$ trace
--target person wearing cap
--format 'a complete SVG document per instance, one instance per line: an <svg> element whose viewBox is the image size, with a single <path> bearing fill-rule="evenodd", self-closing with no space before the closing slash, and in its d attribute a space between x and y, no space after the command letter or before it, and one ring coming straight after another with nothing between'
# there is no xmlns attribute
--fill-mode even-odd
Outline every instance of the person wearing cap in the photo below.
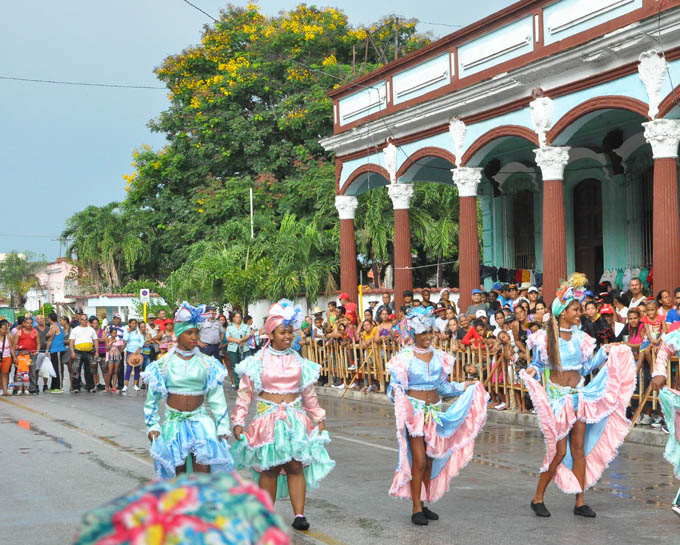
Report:
<svg viewBox="0 0 680 545"><path fill-rule="evenodd" d="M449 488L450 482L470 460L474 451L474 443L485 422L489 396L480 380L461 383L448 381L454 365L454 356L432 347L433 309L420 308L409 311L405 322L406 332L413 340L414 345L405 347L386 364L391 377L388 394L395 406L398 447L398 464L389 492L391 496L412 500L412 524L425 525L434 520L440 517L423 504L439 500ZM442 409L441 397L457 397L456 401L446 411Z"/></svg>
<svg viewBox="0 0 680 545"><path fill-rule="evenodd" d="M522 282L518 287L519 297L522 297L527 298L528 294L528 290L531 288L531 284L528 282Z"/></svg>
<svg viewBox="0 0 680 545"><path fill-rule="evenodd" d="M526 296L529 302L530 308L530 314L533 314L535 311L536 304L539 298L539 294L538 289L534 286L530 286L527 291L527 295Z"/></svg>
<svg viewBox="0 0 680 545"><path fill-rule="evenodd" d="M475 316L479 310L483 310L486 314L487 307L482 301L482 290L476 288L471 291L472 304L468 306L468 307L465 313L468 316Z"/></svg>
<svg viewBox="0 0 680 545"><path fill-rule="evenodd" d="M509 298L507 299L507 303L511 311L514 311L515 306L519 297L519 290L517 284L510 284L508 287Z"/></svg>
<svg viewBox="0 0 680 545"><path fill-rule="evenodd" d="M341 306L345 308L345 315L352 325L356 327L358 323L357 310L358 309L357 304L350 301L349 293L342 293L339 298Z"/></svg>
<svg viewBox="0 0 680 545"><path fill-rule="evenodd" d="M224 335L225 331L220 320L216 320L216 310L214 306L206 306L207 316L199 325L199 338L198 345L201 352L208 355L219 359L220 343Z"/></svg>
<svg viewBox="0 0 680 545"><path fill-rule="evenodd" d="M223 385L227 372L217 359L200 352L198 348L199 331L198 326L203 320L204 306L194 307L184 301L175 314L174 329L178 343L158 360L149 364L141 376L147 387L147 395L144 407L144 417L151 446L150 450L157 476L162 479L170 479L190 468L197 473L233 471L234 467L227 440L230 433L230 423ZM162 424L159 407L162 399L166 405Z"/></svg>
<svg viewBox="0 0 680 545"><path fill-rule="evenodd" d="M382 302L375 310L373 316L375 320L379 322L381 313L383 309L387 310L388 314L389 315L394 313L394 309L391 300L390 294L386 292L382 294Z"/></svg>
<svg viewBox="0 0 680 545"><path fill-rule="evenodd" d="M444 334L448 326L448 322L447 315L451 314L453 313L452 309L448 308L444 302L440 302L435 305L434 314L435 318L434 320L435 328L440 335Z"/></svg>
<svg viewBox="0 0 680 545"><path fill-rule="evenodd" d="M327 414L319 405L314 386L319 378L320 366L304 358L292 348L294 332L300 328L304 318L301 308L284 299L270 306L265 326L270 342L254 355L246 358L235 368L241 379L233 415L235 441L232 450L237 469L249 469L263 490L269 493L272 501L289 496L295 517L292 526L298 530L307 530L310 526L304 514L306 489L316 489L321 481L335 466L324 446L331 441L324 423ZM249 404L257 398L257 414L244 433Z"/></svg>
<svg viewBox="0 0 680 545"><path fill-rule="evenodd" d="M614 338L618 337L624 327L624 324L616 321L614 309L610 305L606 304L601 307L599 311L600 315L604 318L608 325L612 332L613 330ZM609 341L609 342L613 342L613 339Z"/></svg>
<svg viewBox="0 0 680 545"><path fill-rule="evenodd" d="M505 308L509 303L510 298L509 291L509 284L503 284L500 288L498 299L501 305L501 308Z"/></svg>
<svg viewBox="0 0 680 545"><path fill-rule="evenodd" d="M595 485L606 468L615 457L630 428L630 422L626 417L626 409L632 396L636 383L634 358L629 346L609 344L596 349L594 339L579 329L580 302L584 299L583 286L588 282L584 274L573 273L557 292L545 328L529 336L527 344L533 351L532 364L525 370L520 371L520 376L525 383L538 416L539 425L546 443L546 455L540 468L540 476L530 507L538 517L549 517L550 513L544 503L544 493L552 480L566 493L576 494L573 512L576 516L591 518L596 516L595 511L584 502L584 491ZM598 369L598 373L585 386L585 378Z"/></svg>

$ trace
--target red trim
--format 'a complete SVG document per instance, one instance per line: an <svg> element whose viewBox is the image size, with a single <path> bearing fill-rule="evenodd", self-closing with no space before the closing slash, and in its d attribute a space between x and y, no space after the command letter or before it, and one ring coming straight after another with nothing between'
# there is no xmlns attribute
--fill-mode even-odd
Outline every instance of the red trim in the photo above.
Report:
<svg viewBox="0 0 680 545"><path fill-rule="evenodd" d="M532 143L537 147L539 146L538 137L534 131L526 127L514 125L507 125L492 129L477 139L464 154L460 163L466 166L469 160L485 146L497 138L512 136L522 138Z"/></svg>
<svg viewBox="0 0 680 545"><path fill-rule="evenodd" d="M627 110L638 114L648 120L648 104L637 99L623 96L605 96L590 99L577 106L571 110L560 119L547 134L547 142L551 143L568 127L575 121L585 115L594 111L606 109L618 109Z"/></svg>
<svg viewBox="0 0 680 545"><path fill-rule="evenodd" d="M338 194L340 195L344 195L353 182L362 174L370 172L383 176L388 182L390 178L388 171L380 165L372 164L368 164L362 165L353 171L347 179Z"/></svg>
<svg viewBox="0 0 680 545"><path fill-rule="evenodd" d="M408 157L399 169L397 173L397 180L401 176L417 161L425 157L438 157L447 161L450 163L452 168L454 168L456 163L455 160L455 155L447 150L437 147L425 147L418 150Z"/></svg>
<svg viewBox="0 0 680 545"><path fill-rule="evenodd" d="M511 71L535 61L586 43L613 31L658 14L658 4L656 0L646 0L640 8L577 34L547 45L543 43L542 28L540 42L534 42L533 51L476 73L460 80L456 69L456 78L450 83L428 93L396 105L392 102L383 110L344 125L334 127L335 134L344 132L364 123L407 108L415 104L423 103L490 78L497 74ZM336 104L340 98L363 87L419 64L446 51L468 42L473 38L487 33L525 16L533 16L539 10L542 18L542 8L555 0L529 0L515 4L442 39L388 64L329 93ZM667 0L661 9L665 11L680 6L680 0Z"/></svg>

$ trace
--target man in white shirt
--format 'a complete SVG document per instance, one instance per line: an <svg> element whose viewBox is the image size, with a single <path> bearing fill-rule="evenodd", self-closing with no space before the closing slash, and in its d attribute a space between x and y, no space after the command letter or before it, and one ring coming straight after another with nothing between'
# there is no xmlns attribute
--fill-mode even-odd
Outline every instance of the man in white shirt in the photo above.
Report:
<svg viewBox="0 0 680 545"><path fill-rule="evenodd" d="M98 346L99 342L96 331L89 324L86 315L80 314L79 325L71 330L69 338L69 344L73 362L73 376L71 380L71 391L74 393L79 393L81 386L81 368L84 367L86 388L89 393L96 393L91 366L94 360L94 356L98 351Z"/></svg>
<svg viewBox="0 0 680 545"><path fill-rule="evenodd" d="M627 308L635 308L642 305L643 307L646 301L646 297L642 292L642 285L641 280L637 277L631 278L630 284L631 300Z"/></svg>

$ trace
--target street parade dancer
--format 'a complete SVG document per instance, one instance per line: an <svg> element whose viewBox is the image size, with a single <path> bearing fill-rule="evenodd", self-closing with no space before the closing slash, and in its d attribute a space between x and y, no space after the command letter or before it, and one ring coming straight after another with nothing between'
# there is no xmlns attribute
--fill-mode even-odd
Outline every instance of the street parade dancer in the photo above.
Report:
<svg viewBox="0 0 680 545"><path fill-rule="evenodd" d="M552 479L563 492L577 494L573 514L585 517L596 517L594 510L584 503L584 492L598 481L604 470L615 457L632 424L626 417L626 409L635 388L635 363L630 348L624 345L606 344L593 354L596 341L579 329L580 303L585 297L583 289L587 281L583 274L574 272L558 291L543 329L531 335L527 342L533 350L533 360L531 366L520 374L526 385L539 418L539 424L545 440L547 452L543 462L535 495L530 505L538 517L549 517L550 513L544 503L544 492ZM598 372L586 387L584 378L599 368ZM538 381L544 376L544 388Z"/></svg>
<svg viewBox="0 0 680 545"><path fill-rule="evenodd" d="M660 390L659 399L664 416L669 435L664 452L664 457L673 467L676 478L680 479L680 391L673 389L669 386L665 386L667 377L667 364L670 357L680 351L680 330L674 331L662 336L662 343L657 355L652 378L652 385L656 390ZM680 490L679 488L672 505L672 510L680 517Z"/></svg>
<svg viewBox="0 0 680 545"><path fill-rule="evenodd" d="M310 526L304 515L306 489L318 488L319 482L335 467L324 446L331 440L324 424L326 413L319 405L315 390L321 366L302 357L291 347L295 331L300 329L304 316L301 308L284 299L271 306L264 326L269 339L266 345L254 355L243 360L234 368L240 378L236 404L233 413L235 444L231 447L237 469L250 469L262 488L270 494L272 501L289 495L295 516L292 526L298 530L307 530ZM255 396L257 400L257 414L244 433L244 428L249 405Z"/></svg>
<svg viewBox="0 0 680 545"><path fill-rule="evenodd" d="M413 506L411 521L417 525L427 525L429 520L436 520L440 517L423 504L433 502L441 498L448 489L451 481L469 461L473 455L475 439L486 421L489 396L481 382L473 381L464 383L450 382L449 377L455 361L453 356L432 346L433 313L431 308L418 307L411 310L405 319L405 332L414 343L407 345L388 362L387 367L391 377L388 394L395 407L398 448L398 464L389 493L393 496L412 500ZM441 397L458 397L447 411L442 410Z"/></svg>
<svg viewBox="0 0 680 545"><path fill-rule="evenodd" d="M148 436L152 444L150 451L158 477L165 479L173 478L178 473L195 472L200 473L233 471L233 463L227 439L230 433L230 425L223 384L227 372L215 358L201 353L198 348L198 325L203 319L204 306L194 307L184 302L176 312L174 320L177 343L166 355L148 366L142 377L148 389L144 410L144 415ZM160 423L159 405L161 399L165 400L166 406L163 424ZM206 404L210 409L212 416L207 412Z"/></svg>

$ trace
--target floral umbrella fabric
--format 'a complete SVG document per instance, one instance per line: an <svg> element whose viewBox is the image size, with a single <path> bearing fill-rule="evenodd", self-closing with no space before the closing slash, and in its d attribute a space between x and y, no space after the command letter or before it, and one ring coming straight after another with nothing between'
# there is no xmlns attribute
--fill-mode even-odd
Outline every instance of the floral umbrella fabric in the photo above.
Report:
<svg viewBox="0 0 680 545"><path fill-rule="evenodd" d="M84 515L81 528L73 545L291 545L291 540L282 521L275 513L269 495L251 482L241 479L236 473L182 475L170 481L155 481L93 510Z"/></svg>

